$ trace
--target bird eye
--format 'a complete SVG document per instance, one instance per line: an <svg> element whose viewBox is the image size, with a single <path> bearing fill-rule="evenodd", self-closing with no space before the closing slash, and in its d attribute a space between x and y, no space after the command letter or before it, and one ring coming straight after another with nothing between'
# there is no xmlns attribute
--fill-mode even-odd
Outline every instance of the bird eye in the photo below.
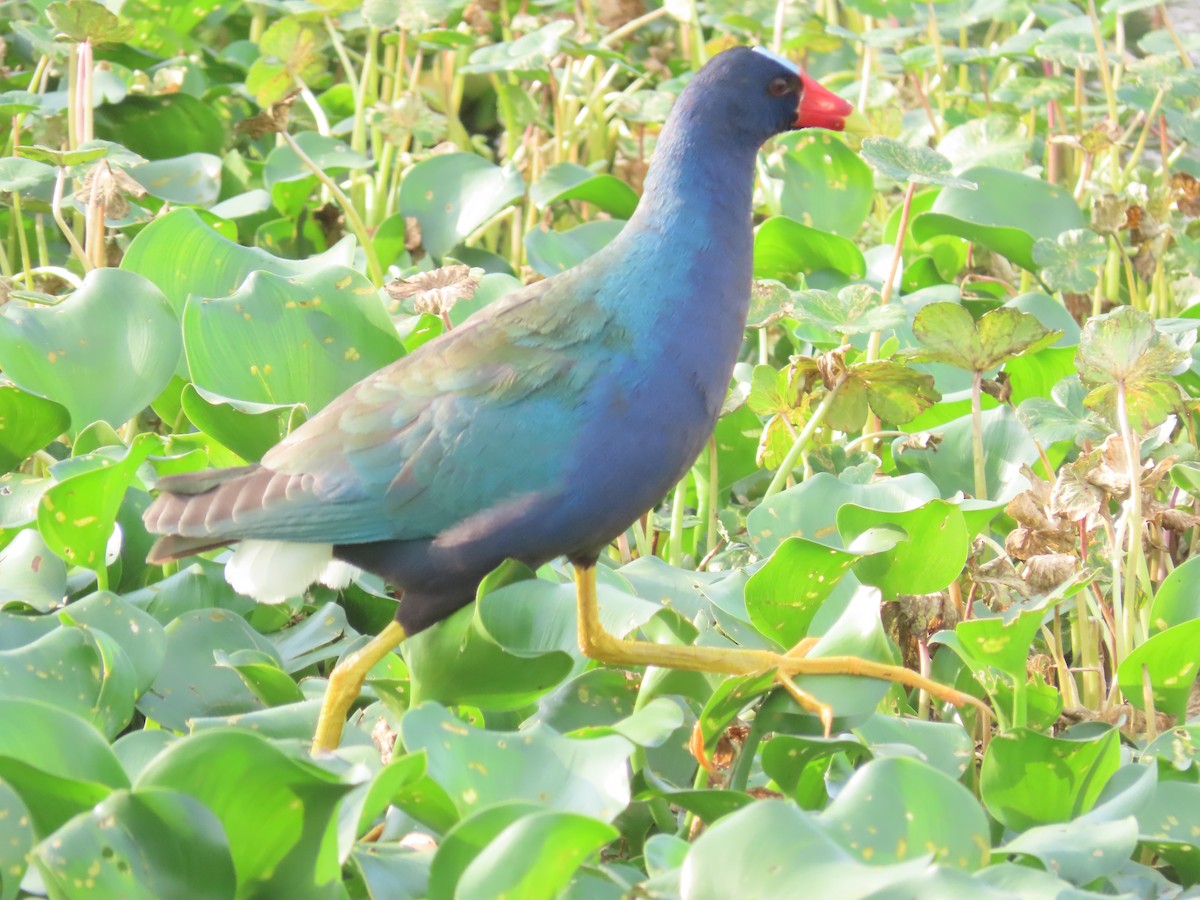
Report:
<svg viewBox="0 0 1200 900"><path fill-rule="evenodd" d="M779 97L788 93L791 87L787 78L779 77L774 79L769 83L768 88L769 93L774 96Z"/></svg>

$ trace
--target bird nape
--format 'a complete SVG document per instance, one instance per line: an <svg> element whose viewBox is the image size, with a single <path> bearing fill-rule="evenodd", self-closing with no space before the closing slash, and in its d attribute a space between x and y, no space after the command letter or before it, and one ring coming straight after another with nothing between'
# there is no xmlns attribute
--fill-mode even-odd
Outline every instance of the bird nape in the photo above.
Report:
<svg viewBox="0 0 1200 900"><path fill-rule="evenodd" d="M395 622L332 670L314 741L314 750L333 750L368 671L405 639L470 603L482 578L509 557L535 567L563 555L575 566L580 648L592 659L624 666L657 666L730 674L776 671L779 684L830 727L833 711L793 685L791 675L858 674L920 688L955 705L979 702L906 669L852 657L806 658L807 643L785 653L746 649L663 645L614 637L599 624L594 567L601 552L684 477L714 429L743 338L752 276L751 209L756 153L772 135L807 126L841 130L853 109L785 59L760 49L735 48L715 56L684 88L660 134L638 208L618 237L578 267L516 290L446 333L353 386L251 466L164 477L144 523L159 538L148 559L159 563L237 542L225 574L236 589L265 601L279 601L318 581L344 583L350 565L378 574L401 595Z"/></svg>

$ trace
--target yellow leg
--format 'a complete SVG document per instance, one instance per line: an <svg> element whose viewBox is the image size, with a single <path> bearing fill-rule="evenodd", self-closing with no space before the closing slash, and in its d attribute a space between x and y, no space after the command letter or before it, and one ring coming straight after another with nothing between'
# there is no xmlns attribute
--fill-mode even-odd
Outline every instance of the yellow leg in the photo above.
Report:
<svg viewBox="0 0 1200 900"><path fill-rule="evenodd" d="M335 666L330 675L325 697L321 708L312 746L313 752L332 751L339 745L343 728L349 709L360 693L367 673L405 639L406 633L398 622L393 621L365 645Z"/></svg>
<svg viewBox="0 0 1200 900"><path fill-rule="evenodd" d="M978 699L931 680L903 667L884 664L852 656L809 658L805 656L816 641L807 639L785 654L761 650L666 645L620 639L605 631L599 620L594 567L576 566L575 573L577 592L579 644L583 653L592 659L618 665L639 665L738 675L756 674L777 669L780 682L803 707L821 716L823 722L829 722L829 708L791 684L790 676L816 674L865 676L899 683L907 687L923 689L932 696L959 707L969 704L976 706L985 716L991 716L988 707Z"/></svg>

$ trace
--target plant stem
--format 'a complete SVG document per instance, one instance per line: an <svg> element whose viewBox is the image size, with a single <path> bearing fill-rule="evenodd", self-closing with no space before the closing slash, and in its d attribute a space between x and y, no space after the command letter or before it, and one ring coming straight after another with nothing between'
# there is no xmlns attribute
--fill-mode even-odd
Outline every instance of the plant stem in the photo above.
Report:
<svg viewBox="0 0 1200 900"><path fill-rule="evenodd" d="M1129 423L1126 392L1124 380L1116 383L1117 391L1117 415L1126 457L1127 470L1130 483L1130 495L1125 530L1128 542L1125 570L1125 578L1122 615L1118 617L1114 615L1116 631L1115 640L1117 658L1112 661L1114 671L1132 649L1136 614L1137 587L1138 575L1144 566L1143 547L1142 494L1140 480L1140 447ZM1114 546L1114 556L1119 555L1119 548Z"/></svg>
<svg viewBox="0 0 1200 900"><path fill-rule="evenodd" d="M848 379L848 373L843 373L828 391L794 442L764 493L764 500L777 493L782 489L795 466L832 405L842 387Z"/></svg>
<svg viewBox="0 0 1200 900"><path fill-rule="evenodd" d="M60 166L57 170L57 175L51 205L52 216L63 234L72 251L79 260L85 272L89 272L93 267L91 261L72 230L67 224L62 212L62 195L67 173L66 167Z"/></svg>
<svg viewBox="0 0 1200 900"><path fill-rule="evenodd" d="M302 149L290 133L283 131L281 136L305 165L329 191L342 209L347 221L362 246L367 262L368 272L373 283L377 286L383 285L385 277L368 230L350 200L337 185Z"/></svg>
<svg viewBox="0 0 1200 900"><path fill-rule="evenodd" d="M972 431L972 441L974 476L974 488L976 499L987 500L986 471L981 402L982 388L982 372L975 371L973 375L971 401Z"/></svg>
<svg viewBox="0 0 1200 900"><path fill-rule="evenodd" d="M688 475L684 476L676 486L673 497L671 523L670 528L668 562L672 566L681 567L683 559L683 527L684 513L687 491Z"/></svg>

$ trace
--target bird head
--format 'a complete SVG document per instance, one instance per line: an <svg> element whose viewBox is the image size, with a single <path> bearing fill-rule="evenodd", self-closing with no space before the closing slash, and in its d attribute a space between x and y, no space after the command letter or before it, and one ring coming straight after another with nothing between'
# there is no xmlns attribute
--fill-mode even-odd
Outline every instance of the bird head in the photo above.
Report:
<svg viewBox="0 0 1200 900"><path fill-rule="evenodd" d="M838 131L846 130L848 120L860 118L850 104L827 89L789 60L764 48L734 47L714 57L691 82L680 101L719 107L717 117L726 127L740 130L759 143L776 134L793 129L815 127Z"/></svg>

